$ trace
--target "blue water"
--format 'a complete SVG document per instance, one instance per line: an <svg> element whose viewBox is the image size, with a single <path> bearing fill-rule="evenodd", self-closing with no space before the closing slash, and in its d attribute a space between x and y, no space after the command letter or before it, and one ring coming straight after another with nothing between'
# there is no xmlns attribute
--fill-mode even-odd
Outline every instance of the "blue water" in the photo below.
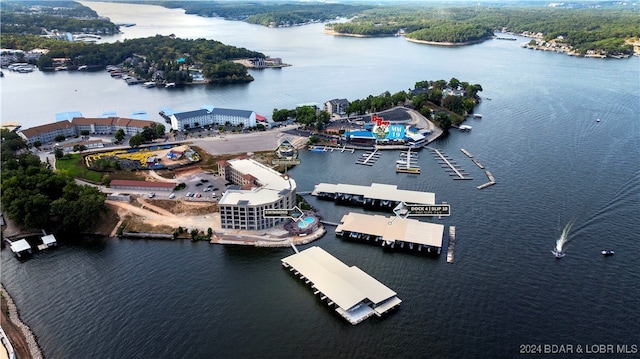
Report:
<svg viewBox="0 0 640 359"><path fill-rule="evenodd" d="M2 280L49 358L248 358L515 358L525 344L553 345L639 344L640 322L640 244L640 59L612 60L587 59L521 49L518 41L492 41L460 48L420 46L398 38L370 39L337 38L321 34L319 25L275 30L239 23L188 16L150 6L105 4L112 21L138 23L128 31L184 35L190 33L268 53L295 65L281 70L252 71L255 80L252 84L221 87L192 87L170 91L127 86L103 73L8 74L1 81L2 121L19 121L30 126L51 121L57 111L81 110L88 117L112 108L122 114L143 108L151 115L163 107L188 110L210 102L222 107L251 108L269 116L274 108L292 108L298 103L344 98L352 99L410 88L417 81L452 77L482 85L484 101L476 109L484 118L470 121L472 132L454 132L430 145L444 151L474 178L469 181L453 181L428 151L420 151L421 175L395 174L396 151L384 152L373 167L355 165L359 153L298 153L302 164L288 171L303 192L322 182L368 185L372 182L395 184L402 189L435 192L437 201L451 204L451 216L434 222L456 226L456 262L448 265L444 255L434 258L384 251L380 248L336 239L330 226L326 236L308 245L318 245L345 263L359 267L398 293L403 302L398 311L384 320L373 318L352 327L315 298L309 288L281 267L280 259L293 253L290 248L257 248L213 245L199 242L104 239L82 244L64 244L57 250L40 253L30 260L19 263L7 249L1 252ZM335 222L350 211L362 211L305 196L326 220ZM475 187L488 181L485 174L459 150L467 149L494 174L497 184L480 191ZM550 253L566 224L574 221L561 261ZM615 256L602 257L601 249L614 249Z"/></svg>
<svg viewBox="0 0 640 359"><path fill-rule="evenodd" d="M299 229L300 228L306 228L311 224L313 223L315 219L312 217L305 217L305 218L298 222Z"/></svg>

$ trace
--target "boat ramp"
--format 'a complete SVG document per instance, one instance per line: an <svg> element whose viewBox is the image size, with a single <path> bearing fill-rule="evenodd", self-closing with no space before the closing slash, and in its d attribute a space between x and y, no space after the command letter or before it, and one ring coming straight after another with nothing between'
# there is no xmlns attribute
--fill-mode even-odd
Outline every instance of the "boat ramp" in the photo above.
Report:
<svg viewBox="0 0 640 359"><path fill-rule="evenodd" d="M415 204L435 204L435 193L397 189L397 185L373 183L369 186L354 185L346 184L338 184L320 183L315 186L311 194L321 199L332 200L338 204L355 205L362 206L367 209L387 210L391 210L401 202Z"/></svg>
<svg viewBox="0 0 640 359"><path fill-rule="evenodd" d="M374 315L380 317L389 312L400 305L402 301L396 296L398 294L356 266L348 266L321 248L314 246L296 253L281 260L283 266L311 287L315 295L319 296L321 300L352 324L355 325Z"/></svg>
<svg viewBox="0 0 640 359"><path fill-rule="evenodd" d="M412 219L408 219L398 220L394 217L387 217L379 215L369 215L352 212L343 216L340 224L336 229L336 236L343 239L348 240L358 241L381 246L391 249L401 249L424 253L435 253L440 254L443 240L444 225L431 223Z"/></svg>

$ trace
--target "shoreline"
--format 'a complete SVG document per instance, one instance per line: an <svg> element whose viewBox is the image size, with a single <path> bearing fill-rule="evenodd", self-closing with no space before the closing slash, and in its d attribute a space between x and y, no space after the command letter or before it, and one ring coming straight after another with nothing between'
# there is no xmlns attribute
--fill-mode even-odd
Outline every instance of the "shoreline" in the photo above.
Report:
<svg viewBox="0 0 640 359"><path fill-rule="evenodd" d="M25 324L20 318L19 311L13 299L7 291L3 284L0 284L0 290L5 301L9 312L7 318L12 324L16 326L20 333L26 340L29 357L32 359L43 359L44 355L42 349L37 342L35 335L28 325ZM10 340L11 344L16 348L15 343L15 338L11 338L14 340ZM4 328L6 333L8 328Z"/></svg>
<svg viewBox="0 0 640 359"><path fill-rule="evenodd" d="M440 46L464 46L476 44L492 39L493 38L486 38L475 40L463 42L439 42L420 40L408 38L405 37L406 40L415 43L431 45Z"/></svg>

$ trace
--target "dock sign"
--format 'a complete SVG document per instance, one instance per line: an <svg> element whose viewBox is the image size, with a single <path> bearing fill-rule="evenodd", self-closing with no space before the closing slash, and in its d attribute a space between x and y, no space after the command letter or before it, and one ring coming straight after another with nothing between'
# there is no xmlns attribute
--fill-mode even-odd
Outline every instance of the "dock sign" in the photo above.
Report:
<svg viewBox="0 0 640 359"><path fill-rule="evenodd" d="M408 216L450 216L450 204L437 204L435 205L407 205L408 212L409 212Z"/></svg>
<svg viewBox="0 0 640 359"><path fill-rule="evenodd" d="M294 158L292 159L273 159L272 162L273 165L298 165L301 163L300 159Z"/></svg>
<svg viewBox="0 0 640 359"><path fill-rule="evenodd" d="M404 219L411 216L450 216L450 204L437 204L433 205L415 204L407 204L401 201L393 210L397 217Z"/></svg>
<svg viewBox="0 0 640 359"><path fill-rule="evenodd" d="M287 208L279 209L265 209L263 213L264 218L290 218L297 222L297 221L301 219L304 212L296 206L296 207L285 209Z"/></svg>

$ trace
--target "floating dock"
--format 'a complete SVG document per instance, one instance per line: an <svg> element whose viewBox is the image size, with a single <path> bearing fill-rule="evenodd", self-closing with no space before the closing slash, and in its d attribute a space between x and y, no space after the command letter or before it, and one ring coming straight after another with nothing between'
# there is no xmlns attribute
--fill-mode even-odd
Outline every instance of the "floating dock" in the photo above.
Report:
<svg viewBox="0 0 640 359"><path fill-rule="evenodd" d="M436 158L440 164L444 167L447 172L457 180L471 180L471 177L467 177L468 175L455 161L447 156L444 152L437 149L430 148Z"/></svg>
<svg viewBox="0 0 640 359"><path fill-rule="evenodd" d="M414 153L411 152L411 148L406 151L400 151L400 161L404 161L406 163L398 163L396 166L396 173L420 174L420 167L413 164L419 157Z"/></svg>
<svg viewBox="0 0 640 359"><path fill-rule="evenodd" d="M489 180L489 182L482 184L476 188L480 190L486 188L495 184L496 184L496 182L493 176L490 171L486 170L485 171L485 172Z"/></svg>
<svg viewBox="0 0 640 359"><path fill-rule="evenodd" d="M398 219L394 217L387 217L379 215L369 215L351 212L350 214L344 215L336 229L336 236L343 239L363 242L393 249L402 249L413 250L417 252L434 253L440 254L442 245L444 229L444 225L418 221L413 219Z"/></svg>
<svg viewBox="0 0 640 359"><path fill-rule="evenodd" d="M449 263L453 263L454 261L455 240L456 230L455 226L450 226L449 229L449 238L447 256L447 262Z"/></svg>
<svg viewBox="0 0 640 359"><path fill-rule="evenodd" d="M401 301L395 292L354 265L350 267L319 247L315 246L282 259L282 265L297 276L312 288L313 292L317 295L346 320L355 325L374 315L380 317L400 305Z"/></svg>
<svg viewBox="0 0 640 359"><path fill-rule="evenodd" d="M321 183L316 185L311 194L321 199L332 200L339 204L355 205L373 209L390 210L401 202L415 204L435 204L435 194L433 193L398 189L396 185L373 183L369 186Z"/></svg>
<svg viewBox="0 0 640 359"><path fill-rule="evenodd" d="M463 148L461 150L467 157L472 158L473 158L473 155L469 152Z"/></svg>
<svg viewBox="0 0 640 359"><path fill-rule="evenodd" d="M375 150L367 152L361 155L361 156L356 162L356 164L372 166L375 162L379 159L380 155L377 148Z"/></svg>

